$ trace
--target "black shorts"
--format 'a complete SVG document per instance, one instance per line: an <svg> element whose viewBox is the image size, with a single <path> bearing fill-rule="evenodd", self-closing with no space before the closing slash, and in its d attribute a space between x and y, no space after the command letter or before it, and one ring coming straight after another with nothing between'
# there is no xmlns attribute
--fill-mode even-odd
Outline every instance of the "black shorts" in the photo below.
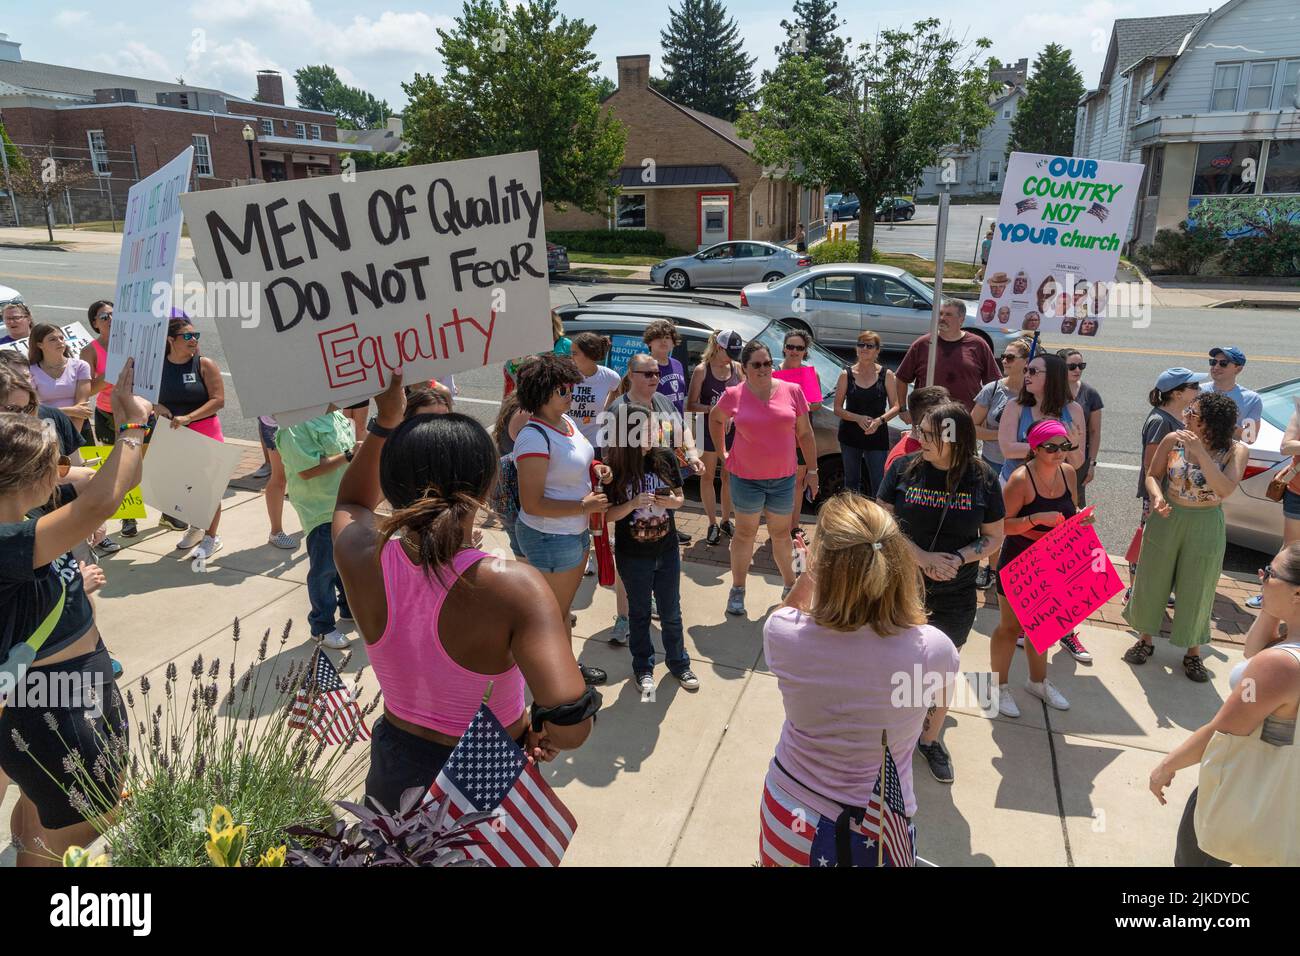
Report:
<svg viewBox="0 0 1300 956"><path fill-rule="evenodd" d="M113 677L111 658L102 642L95 651L48 667L34 666L25 677L22 692L15 695L0 717L0 768L18 785L23 794L36 805L42 827L53 830L84 822L86 817L69 803L67 791L74 786L85 792L86 783L64 767L65 757L73 750L88 774L100 759L110 760L109 744L118 741L124 753L129 737L127 715ZM108 810L101 803L116 805L120 794L120 779L97 783L96 810ZM51 729L45 715L51 715L58 730ZM25 743L26 751L20 750L14 733ZM69 700L52 700L52 694ZM98 716L89 716L102 708Z"/></svg>
<svg viewBox="0 0 1300 956"><path fill-rule="evenodd" d="M96 406L94 410L93 421L93 437L98 444L110 446L115 443L118 432L113 416ZM157 419L157 415L151 415L143 437L143 444L148 445L151 439L152 431Z"/></svg>
<svg viewBox="0 0 1300 956"><path fill-rule="evenodd" d="M965 643L973 626L977 609L977 589L973 587L954 589L932 589L927 582L925 597L928 623L945 633L959 650Z"/></svg>

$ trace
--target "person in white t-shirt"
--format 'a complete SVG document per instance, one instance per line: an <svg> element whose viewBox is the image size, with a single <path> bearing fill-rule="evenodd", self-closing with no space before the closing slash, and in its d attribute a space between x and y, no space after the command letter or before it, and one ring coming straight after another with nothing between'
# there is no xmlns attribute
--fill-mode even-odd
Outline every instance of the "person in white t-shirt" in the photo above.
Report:
<svg viewBox="0 0 1300 956"><path fill-rule="evenodd" d="M597 437L600 429L600 417L606 406L610 394L618 388L621 380L617 372L601 364L607 357L611 346L611 339L591 332L582 332L572 338L572 358L584 379L573 387L572 405L569 413L583 434L594 447L598 447Z"/></svg>

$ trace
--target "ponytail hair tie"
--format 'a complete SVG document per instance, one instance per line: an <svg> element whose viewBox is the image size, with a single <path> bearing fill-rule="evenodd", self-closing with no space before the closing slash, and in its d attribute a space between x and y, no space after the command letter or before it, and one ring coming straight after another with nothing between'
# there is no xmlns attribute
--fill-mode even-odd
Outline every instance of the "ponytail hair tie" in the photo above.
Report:
<svg viewBox="0 0 1300 956"><path fill-rule="evenodd" d="M881 551L883 546L881 542L877 541L871 542L873 550L877 552Z"/></svg>

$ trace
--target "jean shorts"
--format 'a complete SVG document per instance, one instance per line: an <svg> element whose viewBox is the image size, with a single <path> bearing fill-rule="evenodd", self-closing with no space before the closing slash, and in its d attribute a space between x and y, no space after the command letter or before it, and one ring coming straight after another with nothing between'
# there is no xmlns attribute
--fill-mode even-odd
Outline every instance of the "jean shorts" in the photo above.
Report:
<svg viewBox="0 0 1300 956"><path fill-rule="evenodd" d="M1300 520L1300 495L1288 489L1284 493L1282 503L1284 516L1289 519L1296 520Z"/></svg>
<svg viewBox="0 0 1300 956"><path fill-rule="evenodd" d="M789 514L794 508L795 476L791 475L783 478L769 479L746 479L729 472L731 496L734 509L739 514L756 514L765 511L778 514Z"/></svg>
<svg viewBox="0 0 1300 956"><path fill-rule="evenodd" d="M258 423L259 438L264 449L268 451L277 451L275 440L278 430L278 426L273 419L269 423L266 416L259 416Z"/></svg>
<svg viewBox="0 0 1300 956"><path fill-rule="evenodd" d="M586 561L591 538L589 529L574 535L542 533L521 521L515 523L515 535L521 552L530 565L545 573L562 573L583 565Z"/></svg>

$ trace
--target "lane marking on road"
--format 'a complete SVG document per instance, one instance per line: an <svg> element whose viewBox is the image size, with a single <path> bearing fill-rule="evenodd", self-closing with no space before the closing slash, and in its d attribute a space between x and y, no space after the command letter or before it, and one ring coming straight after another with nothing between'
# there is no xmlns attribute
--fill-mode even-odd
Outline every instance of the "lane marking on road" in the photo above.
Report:
<svg viewBox="0 0 1300 956"><path fill-rule="evenodd" d="M114 284L114 279L95 280L70 276L37 275L12 273L0 271L0 278L9 279L24 279L45 282L55 282L102 286L111 288Z"/></svg>
<svg viewBox="0 0 1300 956"><path fill-rule="evenodd" d="M1124 354L1133 354L1153 356L1208 358L1208 351L1190 351L1156 350L1111 346L1101 346L1088 343L1079 347L1084 352L1104 352ZM1293 357L1269 356L1260 356L1252 354L1247 357L1252 362L1270 362L1288 364L1297 364L1298 360ZM1042 347L1051 351L1056 351L1057 343Z"/></svg>
<svg viewBox="0 0 1300 956"><path fill-rule="evenodd" d="M72 263L59 262L55 261L34 260L7 258L0 258L0 262L10 262L24 264L67 265L72 265Z"/></svg>
<svg viewBox="0 0 1300 956"><path fill-rule="evenodd" d="M81 312L85 312L85 309L81 307L74 307L46 304L33 304L31 308L42 309L50 309L74 311Z"/></svg>
<svg viewBox="0 0 1300 956"><path fill-rule="evenodd" d="M1137 472L1141 470L1139 466L1115 463L1108 463L1098 462L1096 467L1117 470Z"/></svg>

